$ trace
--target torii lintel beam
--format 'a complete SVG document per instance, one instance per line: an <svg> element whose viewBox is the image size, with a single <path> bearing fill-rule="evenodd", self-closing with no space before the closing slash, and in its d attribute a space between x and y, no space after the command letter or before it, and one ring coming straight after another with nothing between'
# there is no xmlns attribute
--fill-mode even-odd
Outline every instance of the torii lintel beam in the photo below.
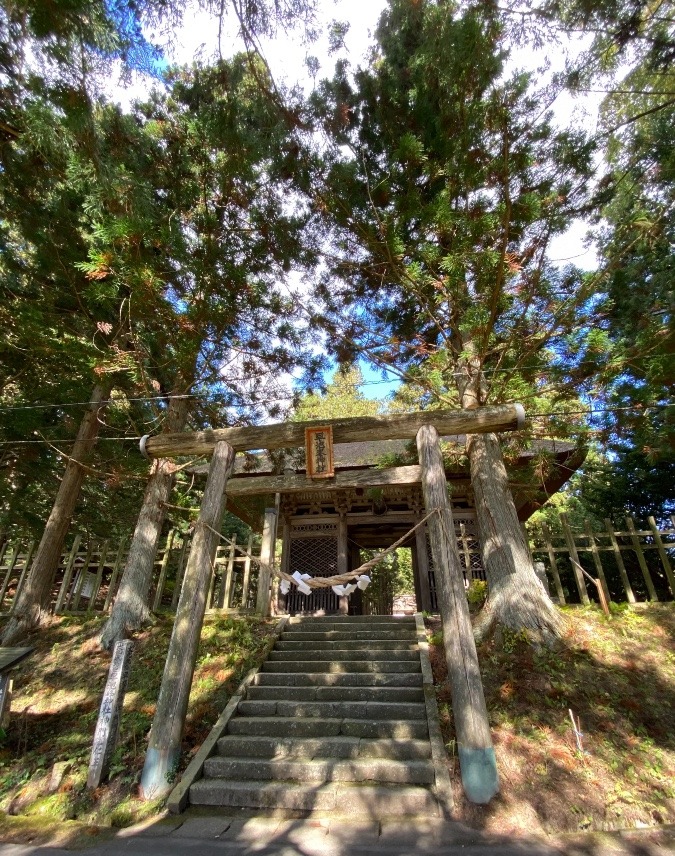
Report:
<svg viewBox="0 0 675 856"><path fill-rule="evenodd" d="M162 434L142 439L141 448L145 455L152 458L204 455L211 455L216 442L225 441L236 451L301 447L305 445L305 429L314 426L332 426L334 443L343 443L398 439L414 439L420 427L426 424L432 424L441 436L512 431L523 427L526 413L521 405L516 403L476 408L472 410L432 410L382 416L360 417L302 422L288 422L256 426L233 427L192 432Z"/></svg>

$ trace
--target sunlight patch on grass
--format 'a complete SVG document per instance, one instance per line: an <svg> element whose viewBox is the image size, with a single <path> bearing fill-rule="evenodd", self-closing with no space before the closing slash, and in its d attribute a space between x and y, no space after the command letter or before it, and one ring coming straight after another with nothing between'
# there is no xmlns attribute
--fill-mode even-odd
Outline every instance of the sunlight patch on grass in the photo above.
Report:
<svg viewBox="0 0 675 856"><path fill-rule="evenodd" d="M493 831L502 831L521 816L523 832L539 828L546 832L612 829L675 822L675 603L658 603L631 608L613 606L613 617L608 621L595 607L566 607L567 631L563 650L535 650L522 639L513 636L501 649L493 640L479 649L479 659L502 785L502 795L487 808L467 805L459 788L455 791L460 819ZM449 701L443 650L431 645L439 702ZM569 715L570 708L581 723L583 753L578 750ZM441 720L446 744L453 745L452 714L448 710Z"/></svg>

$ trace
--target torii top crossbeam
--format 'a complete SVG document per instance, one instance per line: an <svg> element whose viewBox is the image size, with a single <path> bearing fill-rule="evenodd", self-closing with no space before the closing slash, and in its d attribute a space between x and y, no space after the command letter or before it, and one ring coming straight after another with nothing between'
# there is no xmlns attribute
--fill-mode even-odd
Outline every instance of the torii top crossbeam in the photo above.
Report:
<svg viewBox="0 0 675 856"><path fill-rule="evenodd" d="M511 431L521 429L525 422L525 410L518 403L478 408L474 410L432 410L392 415L277 423L260 426L233 427L192 432L163 434L143 439L141 449L148 457L159 458L189 455L210 455L218 442L225 441L236 451L287 448L305 446L305 428L316 426L332 426L334 443L343 443L395 439L414 439L422 425L433 425L441 436Z"/></svg>

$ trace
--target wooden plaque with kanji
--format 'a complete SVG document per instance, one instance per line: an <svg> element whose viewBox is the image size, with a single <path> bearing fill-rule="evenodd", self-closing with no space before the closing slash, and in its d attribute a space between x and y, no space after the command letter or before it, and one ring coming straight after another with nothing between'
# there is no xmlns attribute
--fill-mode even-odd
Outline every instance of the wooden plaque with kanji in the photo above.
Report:
<svg viewBox="0 0 675 856"><path fill-rule="evenodd" d="M314 427L305 429L307 477L316 479L321 478L329 478L334 476L333 447L332 426L324 427Z"/></svg>

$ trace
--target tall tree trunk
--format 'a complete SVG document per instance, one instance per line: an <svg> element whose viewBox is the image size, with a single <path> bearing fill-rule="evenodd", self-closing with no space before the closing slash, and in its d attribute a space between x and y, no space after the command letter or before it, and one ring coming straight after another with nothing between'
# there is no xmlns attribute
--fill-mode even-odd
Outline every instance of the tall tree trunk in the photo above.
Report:
<svg viewBox="0 0 675 856"><path fill-rule="evenodd" d="M105 649L112 649L116 641L126 638L130 632L137 630L150 619L148 596L152 580L156 551L165 516L165 506L171 495L174 483L175 463L167 458L153 461L148 482L117 595L109 618L101 631L100 642ZM188 398L172 397L169 403L164 433L179 432L185 427L189 409Z"/></svg>
<svg viewBox="0 0 675 856"><path fill-rule="evenodd" d="M105 408L113 382L99 383L94 387L88 408L81 422L75 443L65 469L56 497L33 562L14 606L13 612L2 638L2 645L10 645L32 628L39 624L48 610L50 597L57 567L85 475L84 464L89 457L99 432L99 412Z"/></svg>
<svg viewBox="0 0 675 856"><path fill-rule="evenodd" d="M467 446L475 504L481 539L484 564L488 583L488 599L473 630L478 640L485 638L496 623L516 632L526 630L533 642L546 644L561 636L564 624L561 616L536 575L515 508L498 439L495 434L469 435Z"/></svg>
<svg viewBox="0 0 675 856"><path fill-rule="evenodd" d="M562 635L564 624L561 614L556 608L534 570L533 563L526 544L509 485L500 444L496 434L468 435L466 446L470 464L470 472L488 587L488 599L474 626L474 633L478 642L486 638L496 625L518 632L525 629L535 644L549 644ZM475 409L483 403L488 388L473 342L464 340L455 375L463 409Z"/></svg>

